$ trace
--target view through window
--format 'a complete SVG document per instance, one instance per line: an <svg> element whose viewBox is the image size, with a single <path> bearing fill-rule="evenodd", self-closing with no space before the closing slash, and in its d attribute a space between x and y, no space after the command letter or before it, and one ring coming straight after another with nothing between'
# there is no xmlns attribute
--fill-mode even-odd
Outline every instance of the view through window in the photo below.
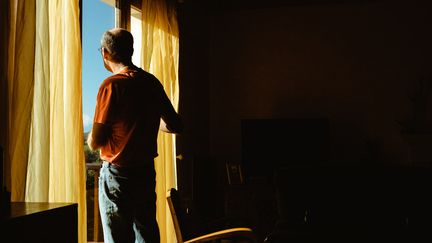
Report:
<svg viewBox="0 0 432 243"><path fill-rule="evenodd" d="M142 45L142 29L141 25L142 25L141 15L141 11L137 9L133 6L131 9L131 19L130 17L131 25L131 32L133 36L134 40L134 52L132 57L132 61L137 67L141 67L141 55Z"/></svg>
<svg viewBox="0 0 432 243"><path fill-rule="evenodd" d="M101 162L97 152L91 152L85 141L91 129L96 102L96 98L99 87L104 79L111 75L104 67L100 51L99 51L102 34L107 30L113 28L115 24L115 8L99 0L82 0L82 80L83 114L84 136L84 148L87 171L87 181L86 185L87 191L87 236L88 242L103 242L103 237L98 207L98 196L97 198L98 175Z"/></svg>

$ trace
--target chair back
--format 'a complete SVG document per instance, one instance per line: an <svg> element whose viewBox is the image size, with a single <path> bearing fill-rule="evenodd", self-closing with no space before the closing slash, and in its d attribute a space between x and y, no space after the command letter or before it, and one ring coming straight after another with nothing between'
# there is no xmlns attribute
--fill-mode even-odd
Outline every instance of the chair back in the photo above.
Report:
<svg viewBox="0 0 432 243"><path fill-rule="evenodd" d="M178 192L175 188L171 188L167 193L167 200L171 214L175 231L178 243L183 243L183 239L179 219L177 215L180 211L180 198Z"/></svg>

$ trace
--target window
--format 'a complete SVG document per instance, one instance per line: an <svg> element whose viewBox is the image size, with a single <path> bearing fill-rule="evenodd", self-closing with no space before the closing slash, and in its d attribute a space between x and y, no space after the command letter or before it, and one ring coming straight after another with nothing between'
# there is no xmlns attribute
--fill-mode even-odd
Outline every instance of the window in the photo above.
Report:
<svg viewBox="0 0 432 243"><path fill-rule="evenodd" d="M82 4L82 80L82 93L84 136L84 148L87 171L87 179L86 183L87 193L87 240L90 242L103 242L103 236L98 207L98 192L97 188L98 184L97 180L100 166L98 153L90 151L85 141L89 132L91 129L96 102L96 98L99 87L103 80L111 75L104 67L99 49L101 36L107 30L115 27L115 8L112 6L99 0L85 0Z"/></svg>
<svg viewBox="0 0 432 243"><path fill-rule="evenodd" d="M94 26L90 30L94 36L89 41L99 40L104 31L115 26L130 29L134 38L134 54L132 58L135 65L143 68L157 77L165 88L167 94L176 108L178 101L178 31L176 19L172 15L175 11L173 3L165 6L163 1L151 1L150 7L144 9L158 17L150 20L142 18L149 15L141 14L139 1L133 0L101 0L116 8L110 7L112 14L103 13L102 6L88 10L92 19L87 19L84 12L83 26L84 30L83 39L83 46L86 46L86 21L92 21L96 23L88 23L89 26ZM97 48L99 44L91 46L87 49L83 48L83 99L84 109L84 114L91 123L92 119L89 114L93 115L98 87L103 79L112 74L108 73L104 74L102 60L98 52L99 57L94 57L93 62L86 58L87 52L92 55ZM164 137L158 140L158 152L160 156L155 159L157 180L166 182L156 184L156 193L165 197L167 189L176 187L175 150L175 139L173 134L159 135ZM97 186L97 180L99 168L100 163L88 163L88 215L88 240L100 241L101 228L98 223ZM175 234L171 219L166 216L170 214L165 200L157 200L157 218L161 235L161 242L175 242ZM147 24L144 29L149 31L146 38L146 43L142 43L142 24L144 20ZM151 54L142 59L141 54L147 47L151 50L143 53ZM101 29L99 24L109 24ZM113 17L109 19L104 19L108 15ZM91 78L92 74L101 76ZM85 126L88 133L90 126ZM156 18L158 22L157 27L155 22ZM142 64L141 59L147 62ZM93 157L90 152L88 157ZM146 63L150 67L145 67Z"/></svg>
<svg viewBox="0 0 432 243"><path fill-rule="evenodd" d="M141 60L142 40L142 31L141 24L142 24L141 17L141 11L132 6L131 11L131 32L134 38L134 53L132 57L132 61L136 66L141 67Z"/></svg>

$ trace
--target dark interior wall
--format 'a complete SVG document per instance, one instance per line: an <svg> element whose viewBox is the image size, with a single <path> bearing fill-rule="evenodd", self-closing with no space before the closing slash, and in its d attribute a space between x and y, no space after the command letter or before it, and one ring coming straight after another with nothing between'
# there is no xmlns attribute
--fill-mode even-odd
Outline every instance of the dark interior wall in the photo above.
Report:
<svg viewBox="0 0 432 243"><path fill-rule="evenodd" d="M404 126L412 120L414 108L408 97L417 88L422 77L427 76L431 65L432 39L429 31L432 21L430 1L392 0L289 1L265 0L261 1L223 0L214 1L184 0L179 6L178 13L180 28L180 111L185 123L185 132L177 138L178 153L194 158L194 200L205 214L218 214L223 198L221 185L225 183L224 162L241 162L241 140L240 125L241 119L259 118L320 117L328 118L330 122L332 160L347 163L356 163L374 159L395 163L409 163L410 151L402 133ZM179 181L180 186L188 186L188 182Z"/></svg>
<svg viewBox="0 0 432 243"><path fill-rule="evenodd" d="M401 128L396 121L410 118L411 107L406 95L419 79L430 64L428 57L432 54L430 44L432 40L428 30L431 18L428 12L431 4L426 1L341 1L337 3L279 4L275 7L262 1L261 7L255 5L250 8L246 5L233 8L222 8L211 12L210 27L210 87L210 104L209 108L210 124L210 156L220 161L241 161L240 120L247 118L326 117L331 121L333 160L350 163L368 159L369 155L367 144L372 143L381 151L383 159L395 162L409 162L409 150L400 133Z"/></svg>

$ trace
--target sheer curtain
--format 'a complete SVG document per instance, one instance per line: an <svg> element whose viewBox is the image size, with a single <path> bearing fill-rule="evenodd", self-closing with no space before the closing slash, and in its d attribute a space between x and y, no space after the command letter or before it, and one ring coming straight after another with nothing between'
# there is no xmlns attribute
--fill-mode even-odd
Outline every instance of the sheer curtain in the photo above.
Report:
<svg viewBox="0 0 432 243"><path fill-rule="evenodd" d="M5 83L7 90L7 111L6 158L8 179L13 201L42 202L78 202L79 242L86 242L86 218L85 167L83 149L83 137L81 95L81 52L79 10L79 0L10 0L8 11L8 54L7 79Z"/></svg>
<svg viewBox="0 0 432 243"><path fill-rule="evenodd" d="M162 83L168 96L177 110L179 97L178 70L179 44L179 37L175 5L174 1L164 0L143 0L141 5L142 17L142 44L141 61L143 69L155 75ZM155 161L155 165L157 174L157 185L156 191L158 196L157 203L157 218L161 234L161 242L171 243L176 241L175 234L170 213L166 201L166 194L169 188L176 187L175 146L175 136L170 134L160 133L158 139L158 156Z"/></svg>

